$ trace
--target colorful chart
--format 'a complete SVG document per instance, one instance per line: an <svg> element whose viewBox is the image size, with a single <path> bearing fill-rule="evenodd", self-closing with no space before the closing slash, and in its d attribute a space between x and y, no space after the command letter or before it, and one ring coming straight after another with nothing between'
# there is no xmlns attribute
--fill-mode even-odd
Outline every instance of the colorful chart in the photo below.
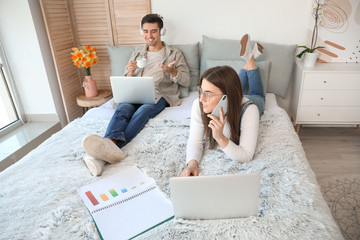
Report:
<svg viewBox="0 0 360 240"><path fill-rule="evenodd" d="M110 194L108 195L105 193L100 194L98 200L91 191L89 191L85 192L85 194L94 206L98 205L100 200L101 200L104 202L108 201L110 196L110 198L114 198L120 195L119 194L113 187L112 189L108 190ZM128 189L124 187L122 188L117 188L121 190L121 194L126 194L128 191ZM130 189L130 191L135 189L138 187L136 186L132 186ZM144 180L140 183L139 184L140 186L145 184Z"/></svg>

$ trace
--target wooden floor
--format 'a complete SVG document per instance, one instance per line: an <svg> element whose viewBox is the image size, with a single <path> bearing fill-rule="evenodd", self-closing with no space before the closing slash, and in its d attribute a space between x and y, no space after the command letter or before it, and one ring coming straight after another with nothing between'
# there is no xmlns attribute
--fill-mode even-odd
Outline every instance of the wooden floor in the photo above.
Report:
<svg viewBox="0 0 360 240"><path fill-rule="evenodd" d="M319 180L324 177L337 174L350 173L360 173L360 128L344 127L300 127L299 137L303 145L306 155L311 167Z"/></svg>

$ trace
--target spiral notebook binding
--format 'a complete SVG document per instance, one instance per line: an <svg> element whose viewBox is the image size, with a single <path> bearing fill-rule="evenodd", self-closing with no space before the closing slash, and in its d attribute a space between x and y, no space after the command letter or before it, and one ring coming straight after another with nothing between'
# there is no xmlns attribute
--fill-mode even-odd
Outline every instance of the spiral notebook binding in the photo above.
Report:
<svg viewBox="0 0 360 240"><path fill-rule="evenodd" d="M156 185L154 186L152 186L145 190L134 195L129 197L116 202L109 205L95 210L90 213L93 214L101 211L112 207L123 203L128 201L132 199L142 195L152 190L156 189Z"/></svg>

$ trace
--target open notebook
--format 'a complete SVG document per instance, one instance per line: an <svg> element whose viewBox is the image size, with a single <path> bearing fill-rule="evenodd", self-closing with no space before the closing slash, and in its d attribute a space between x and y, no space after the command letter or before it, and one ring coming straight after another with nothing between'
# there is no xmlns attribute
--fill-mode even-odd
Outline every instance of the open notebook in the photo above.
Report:
<svg viewBox="0 0 360 240"><path fill-rule="evenodd" d="M133 166L111 176L82 187L76 190L91 214L100 234L101 238L108 240L111 239L127 239L135 237L148 230L174 217L173 207L171 203L156 186L154 179L150 178L138 168Z"/></svg>

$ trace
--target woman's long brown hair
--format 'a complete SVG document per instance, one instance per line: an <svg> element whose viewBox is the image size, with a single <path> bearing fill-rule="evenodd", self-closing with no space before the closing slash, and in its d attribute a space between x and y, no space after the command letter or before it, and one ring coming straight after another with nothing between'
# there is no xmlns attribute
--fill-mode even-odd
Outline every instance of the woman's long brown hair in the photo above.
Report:
<svg viewBox="0 0 360 240"><path fill-rule="evenodd" d="M239 115L241 110L243 94L240 79L238 75L234 69L228 66L217 66L219 67L214 67L207 70L202 74L199 84L200 88L204 78L205 79L220 89L223 94L227 95L228 102L227 113L226 118L229 123L230 127L230 140L239 145ZM200 101L200 107L202 115L203 122L205 129L205 137L208 142L209 140L209 148L212 149L215 147L215 141L212 135L212 130L208 126L210 119L203 111L203 107Z"/></svg>

